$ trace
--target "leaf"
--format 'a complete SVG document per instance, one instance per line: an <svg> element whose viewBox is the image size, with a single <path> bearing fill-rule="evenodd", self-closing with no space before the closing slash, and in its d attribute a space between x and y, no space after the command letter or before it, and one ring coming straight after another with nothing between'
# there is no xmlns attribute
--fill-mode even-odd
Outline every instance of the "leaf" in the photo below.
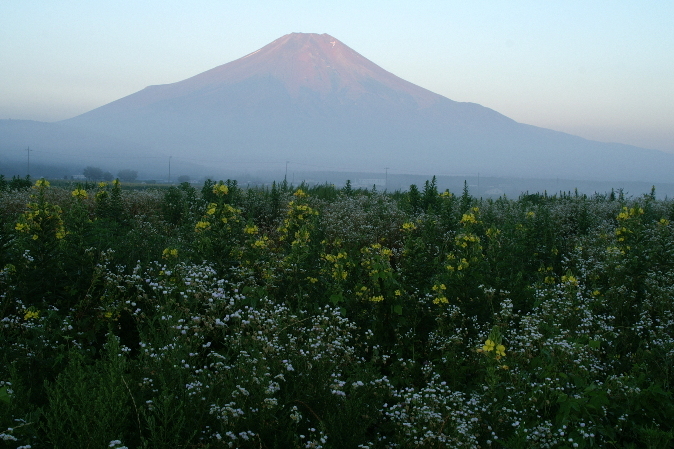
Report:
<svg viewBox="0 0 674 449"><path fill-rule="evenodd" d="M6 385L1 388L0 389L0 403L4 403L8 405L9 405L11 397L8 391L8 387Z"/></svg>
<svg viewBox="0 0 674 449"><path fill-rule="evenodd" d="M334 305L337 305L344 300L342 294L332 294L329 299Z"/></svg>
<svg viewBox="0 0 674 449"><path fill-rule="evenodd" d="M402 315L403 313L403 309L401 305L397 305L393 307L394 314L395 313L399 315Z"/></svg>

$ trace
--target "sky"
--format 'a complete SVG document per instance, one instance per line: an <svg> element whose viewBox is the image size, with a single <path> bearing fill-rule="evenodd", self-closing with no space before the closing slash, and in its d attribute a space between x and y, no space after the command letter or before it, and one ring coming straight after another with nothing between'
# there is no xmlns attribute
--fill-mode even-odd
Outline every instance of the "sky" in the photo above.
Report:
<svg viewBox="0 0 674 449"><path fill-rule="evenodd" d="M671 0L629 1L543 1L493 0L453 1L342 0L338 2L294 0L270 1L138 0L3 0L0 4L0 119L56 121L75 116L152 85L176 82L241 57L286 34L294 32L328 33L385 69L413 83L456 101L474 102L497 111L517 121L602 141L624 143L674 153L674 4Z"/></svg>

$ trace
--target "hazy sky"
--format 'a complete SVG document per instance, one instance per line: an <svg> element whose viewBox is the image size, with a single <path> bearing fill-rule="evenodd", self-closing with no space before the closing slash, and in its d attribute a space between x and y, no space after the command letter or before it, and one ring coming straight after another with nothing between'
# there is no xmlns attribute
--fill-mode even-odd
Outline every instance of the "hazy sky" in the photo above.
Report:
<svg viewBox="0 0 674 449"><path fill-rule="evenodd" d="M628 1L541 1L495 0L451 1L321 1L285 0L281 1L133 0L3 0L0 4L0 118L54 121L74 116L137 91L149 85L176 82L245 55L290 32L328 33L379 65L405 79L454 100L474 102L493 109L520 122L563 131L593 139L625 143L674 152L674 2L670 0Z"/></svg>

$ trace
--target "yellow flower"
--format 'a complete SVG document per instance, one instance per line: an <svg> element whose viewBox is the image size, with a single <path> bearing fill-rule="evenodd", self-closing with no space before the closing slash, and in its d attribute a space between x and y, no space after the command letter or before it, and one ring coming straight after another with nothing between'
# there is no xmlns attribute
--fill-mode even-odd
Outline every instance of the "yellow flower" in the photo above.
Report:
<svg viewBox="0 0 674 449"><path fill-rule="evenodd" d="M402 228L405 231L411 231L416 229L417 228L415 224L412 222L405 222L407 223L403 223Z"/></svg>
<svg viewBox="0 0 674 449"><path fill-rule="evenodd" d="M563 283L567 283L571 285L577 286L578 285L578 281L574 276L570 275L563 275L561 279Z"/></svg>
<svg viewBox="0 0 674 449"><path fill-rule="evenodd" d="M39 311L35 311L27 310L24 316L24 320L28 320L35 319L39 318Z"/></svg>
<svg viewBox="0 0 674 449"><path fill-rule="evenodd" d="M380 296L375 296L370 298L370 301L373 302L380 302L384 301L384 299L383 295L378 295Z"/></svg>
<svg viewBox="0 0 674 449"><path fill-rule="evenodd" d="M474 214L470 213L468 214L463 214L462 219L459 221L464 224L475 224L478 222Z"/></svg>
<svg viewBox="0 0 674 449"><path fill-rule="evenodd" d="M482 351L488 352L493 351L495 347L495 344L491 339L487 339L485 343L482 348L484 350Z"/></svg>
<svg viewBox="0 0 674 449"><path fill-rule="evenodd" d="M107 187L107 183L105 182L99 182L98 185L99 188L103 188Z"/></svg>
<svg viewBox="0 0 674 449"><path fill-rule="evenodd" d="M219 183L213 187L213 193L218 196L223 196L227 194L228 194L228 188L225 184Z"/></svg>
<svg viewBox="0 0 674 449"><path fill-rule="evenodd" d="M448 299L444 296L439 296L433 300L433 303L438 305L441 304L447 304L449 303Z"/></svg>
<svg viewBox="0 0 674 449"><path fill-rule="evenodd" d="M19 222L15 226L15 230L17 230L21 232L25 232L29 231L30 227L28 224Z"/></svg>
<svg viewBox="0 0 674 449"><path fill-rule="evenodd" d="M253 243L253 246L257 248L265 248L267 245L269 240L267 236L263 236L263 237L257 240Z"/></svg>
<svg viewBox="0 0 674 449"><path fill-rule="evenodd" d="M257 234L258 230L257 226L253 225L249 225L244 228L244 233L251 235Z"/></svg>
<svg viewBox="0 0 674 449"><path fill-rule="evenodd" d="M206 221L199 221L195 226L195 230L196 232L200 232L201 230L205 230L210 228L210 222Z"/></svg>
<svg viewBox="0 0 674 449"><path fill-rule="evenodd" d="M216 212L217 208L217 204L215 203L210 203L206 212L207 215L214 215Z"/></svg>
<svg viewBox="0 0 674 449"><path fill-rule="evenodd" d="M49 187L50 185L50 183L46 180L43 178L39 179L38 179L33 187L33 188L37 189Z"/></svg>
<svg viewBox="0 0 674 449"><path fill-rule="evenodd" d="M505 355L505 346L501 344L500 344L495 347L497 356L502 357L506 356Z"/></svg>
<svg viewBox="0 0 674 449"><path fill-rule="evenodd" d="M88 196L87 191L83 189L79 188L77 188L72 192L72 196L79 199L86 199Z"/></svg>
<svg viewBox="0 0 674 449"><path fill-rule="evenodd" d="M308 196L307 195L302 189L298 189L293 195L299 198L304 197Z"/></svg>
<svg viewBox="0 0 674 449"><path fill-rule="evenodd" d="M162 258L166 259L173 258L177 258L178 254L178 249L174 248L173 249L169 248L165 248L162 253Z"/></svg>

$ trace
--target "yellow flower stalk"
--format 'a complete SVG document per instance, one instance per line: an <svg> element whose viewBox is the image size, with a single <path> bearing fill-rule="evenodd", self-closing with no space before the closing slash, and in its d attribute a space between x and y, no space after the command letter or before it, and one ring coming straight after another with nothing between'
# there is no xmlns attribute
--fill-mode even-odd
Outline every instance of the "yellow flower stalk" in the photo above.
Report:
<svg viewBox="0 0 674 449"><path fill-rule="evenodd" d="M73 191L72 192L72 196L78 199L86 199L88 196L87 191L84 189L78 188Z"/></svg>
<svg viewBox="0 0 674 449"><path fill-rule="evenodd" d="M173 258L177 258L178 256L178 249L174 248L165 248L162 253L162 258L166 259Z"/></svg>
<svg viewBox="0 0 674 449"><path fill-rule="evenodd" d="M212 190L213 193L218 196L223 196L228 194L228 187L221 183L216 185L215 185Z"/></svg>
<svg viewBox="0 0 674 449"><path fill-rule="evenodd" d="M39 179L38 179L33 187L36 189L45 188L50 186L50 183L46 180L43 178Z"/></svg>
<svg viewBox="0 0 674 449"><path fill-rule="evenodd" d="M439 296L433 300L433 303L437 305L443 304L447 304L449 303L448 299L444 296Z"/></svg>
<svg viewBox="0 0 674 449"><path fill-rule="evenodd" d="M210 228L210 222L206 221L199 221L195 226L195 231L198 232L205 230Z"/></svg>
<svg viewBox="0 0 674 449"><path fill-rule="evenodd" d="M24 316L24 320L29 321L27 320L35 319L39 318L40 311L35 311L27 310Z"/></svg>

